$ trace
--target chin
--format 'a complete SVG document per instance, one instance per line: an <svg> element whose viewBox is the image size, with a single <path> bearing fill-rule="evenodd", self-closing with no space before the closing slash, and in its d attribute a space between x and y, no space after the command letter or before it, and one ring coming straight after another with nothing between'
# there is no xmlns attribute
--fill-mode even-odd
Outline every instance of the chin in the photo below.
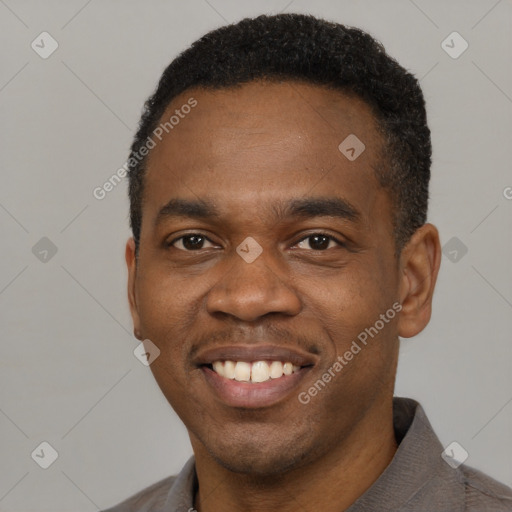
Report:
<svg viewBox="0 0 512 512"><path fill-rule="evenodd" d="M212 447L212 437L208 438L209 446L205 445L207 450L216 463L232 472L245 475L264 476L278 475L298 468L307 463L307 453L312 452L311 447L307 447L307 440L303 438L301 443L298 435L291 435L285 440L282 432L277 432L278 436L273 439L271 435L259 436L246 432L245 436L235 435L228 435L222 441Z"/></svg>
<svg viewBox="0 0 512 512"><path fill-rule="evenodd" d="M256 477L275 476L296 469L301 466L302 455L284 457L280 454L273 453L271 454L249 454L242 458L238 457L230 457L227 453L219 454L211 454L216 462L223 467L231 472L243 475L252 475Z"/></svg>

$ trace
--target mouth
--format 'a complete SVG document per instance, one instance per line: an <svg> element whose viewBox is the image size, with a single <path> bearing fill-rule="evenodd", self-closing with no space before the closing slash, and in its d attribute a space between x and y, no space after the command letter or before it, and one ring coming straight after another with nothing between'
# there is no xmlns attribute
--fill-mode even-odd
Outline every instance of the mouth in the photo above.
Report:
<svg viewBox="0 0 512 512"><path fill-rule="evenodd" d="M293 391L316 363L315 357L309 354L273 346L236 346L212 349L201 354L196 359L196 365L202 370L206 383L215 396L225 404L232 407L253 408L268 407L282 401L291 395Z"/></svg>
<svg viewBox="0 0 512 512"><path fill-rule="evenodd" d="M258 361L250 362L244 361L218 360L207 366L218 375L227 379L234 380L241 382L260 383L290 375L299 371L301 367L293 364L289 361L285 362L279 361Z"/></svg>

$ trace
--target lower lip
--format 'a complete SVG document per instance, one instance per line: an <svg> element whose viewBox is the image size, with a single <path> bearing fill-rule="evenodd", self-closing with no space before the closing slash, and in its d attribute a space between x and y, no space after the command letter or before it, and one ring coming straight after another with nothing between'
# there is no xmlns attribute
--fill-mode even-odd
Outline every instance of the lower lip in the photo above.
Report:
<svg viewBox="0 0 512 512"><path fill-rule="evenodd" d="M292 390L297 387L299 382L303 379L310 369L310 367L303 367L298 371L289 375L285 375L277 379L271 379L267 381L259 383L242 382L222 377L208 367L204 366L201 368L208 384L212 387L217 396L226 404L233 407L252 408L258 408L271 406L281 401L291 394Z"/></svg>

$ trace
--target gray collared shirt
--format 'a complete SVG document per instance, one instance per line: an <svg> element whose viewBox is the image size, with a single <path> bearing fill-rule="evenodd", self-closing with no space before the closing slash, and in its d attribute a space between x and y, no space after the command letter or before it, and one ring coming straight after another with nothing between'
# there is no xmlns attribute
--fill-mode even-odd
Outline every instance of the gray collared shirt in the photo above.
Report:
<svg viewBox="0 0 512 512"><path fill-rule="evenodd" d="M508 512L512 512L512 489L470 467L463 465L449 464L441 456L443 449L422 408L416 401L405 398L393 398L395 435L399 446L391 462L372 486L344 512ZM191 457L177 477L169 477L143 490L116 506L103 512L192 512L195 493L198 487L194 458Z"/></svg>

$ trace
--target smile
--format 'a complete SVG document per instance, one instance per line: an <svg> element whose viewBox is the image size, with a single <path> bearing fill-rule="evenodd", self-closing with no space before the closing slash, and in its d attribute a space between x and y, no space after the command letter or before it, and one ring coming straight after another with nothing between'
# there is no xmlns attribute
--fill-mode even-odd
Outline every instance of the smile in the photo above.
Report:
<svg viewBox="0 0 512 512"><path fill-rule="evenodd" d="M251 409L273 406L295 395L304 378L308 375L318 361L317 355L298 349L273 345L254 344L234 345L219 347L211 347L198 353L193 360L193 364L202 371L208 391L215 400L219 400L226 406Z"/></svg>
<svg viewBox="0 0 512 512"><path fill-rule="evenodd" d="M218 360L213 362L212 367L213 371L224 378L241 382L262 383L274 379L278 379L282 377L299 371L300 367L290 362L272 361L256 361L252 362L240 361L229 361L231 360L222 361Z"/></svg>

